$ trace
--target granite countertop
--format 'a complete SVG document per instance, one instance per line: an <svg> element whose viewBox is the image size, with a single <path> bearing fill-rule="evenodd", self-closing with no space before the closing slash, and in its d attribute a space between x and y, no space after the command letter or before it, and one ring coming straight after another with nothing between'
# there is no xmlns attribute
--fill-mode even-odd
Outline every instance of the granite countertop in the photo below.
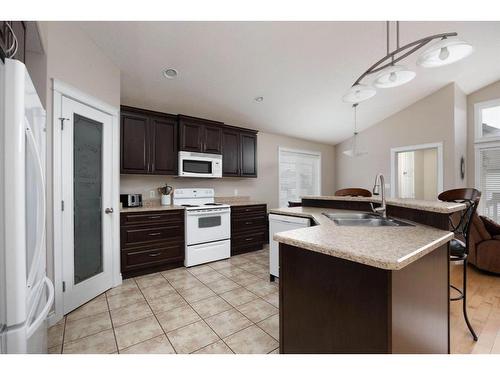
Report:
<svg viewBox="0 0 500 375"><path fill-rule="evenodd" d="M170 205L164 206L157 204L159 205L154 205L138 207L125 208L121 208L119 212L126 213L139 212L156 211L177 210L184 210L184 206Z"/></svg>
<svg viewBox="0 0 500 375"><path fill-rule="evenodd" d="M432 212L443 213L448 214L464 210L467 206L462 203L444 202L436 200L434 201L418 200L414 199L386 198L386 205L410 208ZM353 197L331 196L303 196L302 199L331 200L352 201L363 202L380 203L381 201L380 197Z"/></svg>
<svg viewBox="0 0 500 375"><path fill-rule="evenodd" d="M391 227L368 227L338 226L322 213L347 212L345 210L310 207L293 207L289 208L270 209L270 213L311 218L317 225L311 227L292 230L275 234L273 238L279 242L336 257L387 270L398 270L403 268L451 240L455 235L451 232L424 225L413 223L415 226ZM348 210L348 212L357 212Z"/></svg>

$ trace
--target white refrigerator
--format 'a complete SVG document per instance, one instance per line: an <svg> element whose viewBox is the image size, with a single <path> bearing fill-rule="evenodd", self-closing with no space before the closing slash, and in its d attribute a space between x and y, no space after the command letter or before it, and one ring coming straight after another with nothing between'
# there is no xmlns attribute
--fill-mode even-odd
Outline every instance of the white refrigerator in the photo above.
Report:
<svg viewBox="0 0 500 375"><path fill-rule="evenodd" d="M1 353L47 353L47 316L52 306L54 298L54 289L50 280L46 275L46 246L45 242L46 228L45 158L46 152L46 114L24 64L16 60L6 59L0 62L0 343Z"/></svg>

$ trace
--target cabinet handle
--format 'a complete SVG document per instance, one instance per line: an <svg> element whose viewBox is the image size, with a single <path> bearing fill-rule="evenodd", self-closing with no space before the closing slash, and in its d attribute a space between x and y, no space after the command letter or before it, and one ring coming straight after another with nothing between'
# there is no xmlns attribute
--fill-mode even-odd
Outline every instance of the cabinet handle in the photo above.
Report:
<svg viewBox="0 0 500 375"><path fill-rule="evenodd" d="M254 239L255 238L251 237L249 238L245 238L245 241L250 241Z"/></svg>
<svg viewBox="0 0 500 375"><path fill-rule="evenodd" d="M246 225L252 224L254 222L250 221L245 222Z"/></svg>
<svg viewBox="0 0 500 375"><path fill-rule="evenodd" d="M161 232L156 232L154 233L150 233L147 235L152 236L156 236L161 235Z"/></svg>
<svg viewBox="0 0 500 375"><path fill-rule="evenodd" d="M160 216L150 216L149 219L159 219L162 217Z"/></svg>
<svg viewBox="0 0 500 375"><path fill-rule="evenodd" d="M160 253L162 252L156 252L158 253L148 254L149 257L156 257L162 254Z"/></svg>

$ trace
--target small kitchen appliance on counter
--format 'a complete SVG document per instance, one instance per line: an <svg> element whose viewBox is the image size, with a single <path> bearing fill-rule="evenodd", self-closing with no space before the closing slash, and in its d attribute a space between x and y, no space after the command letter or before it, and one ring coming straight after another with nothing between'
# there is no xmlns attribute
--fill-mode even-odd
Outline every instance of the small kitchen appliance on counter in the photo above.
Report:
<svg viewBox="0 0 500 375"><path fill-rule="evenodd" d="M120 194L120 202L122 203L122 207L125 208L138 207L142 207L142 194Z"/></svg>

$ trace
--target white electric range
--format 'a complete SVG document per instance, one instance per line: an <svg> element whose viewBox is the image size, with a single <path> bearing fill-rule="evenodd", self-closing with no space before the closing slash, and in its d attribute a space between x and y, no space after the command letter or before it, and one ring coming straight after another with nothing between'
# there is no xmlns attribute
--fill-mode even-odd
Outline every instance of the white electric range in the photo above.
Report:
<svg viewBox="0 0 500 375"><path fill-rule="evenodd" d="M173 195L173 205L185 206L185 266L189 267L209 262L230 258L230 205L215 203L215 193L214 189L204 189L175 189Z"/></svg>

